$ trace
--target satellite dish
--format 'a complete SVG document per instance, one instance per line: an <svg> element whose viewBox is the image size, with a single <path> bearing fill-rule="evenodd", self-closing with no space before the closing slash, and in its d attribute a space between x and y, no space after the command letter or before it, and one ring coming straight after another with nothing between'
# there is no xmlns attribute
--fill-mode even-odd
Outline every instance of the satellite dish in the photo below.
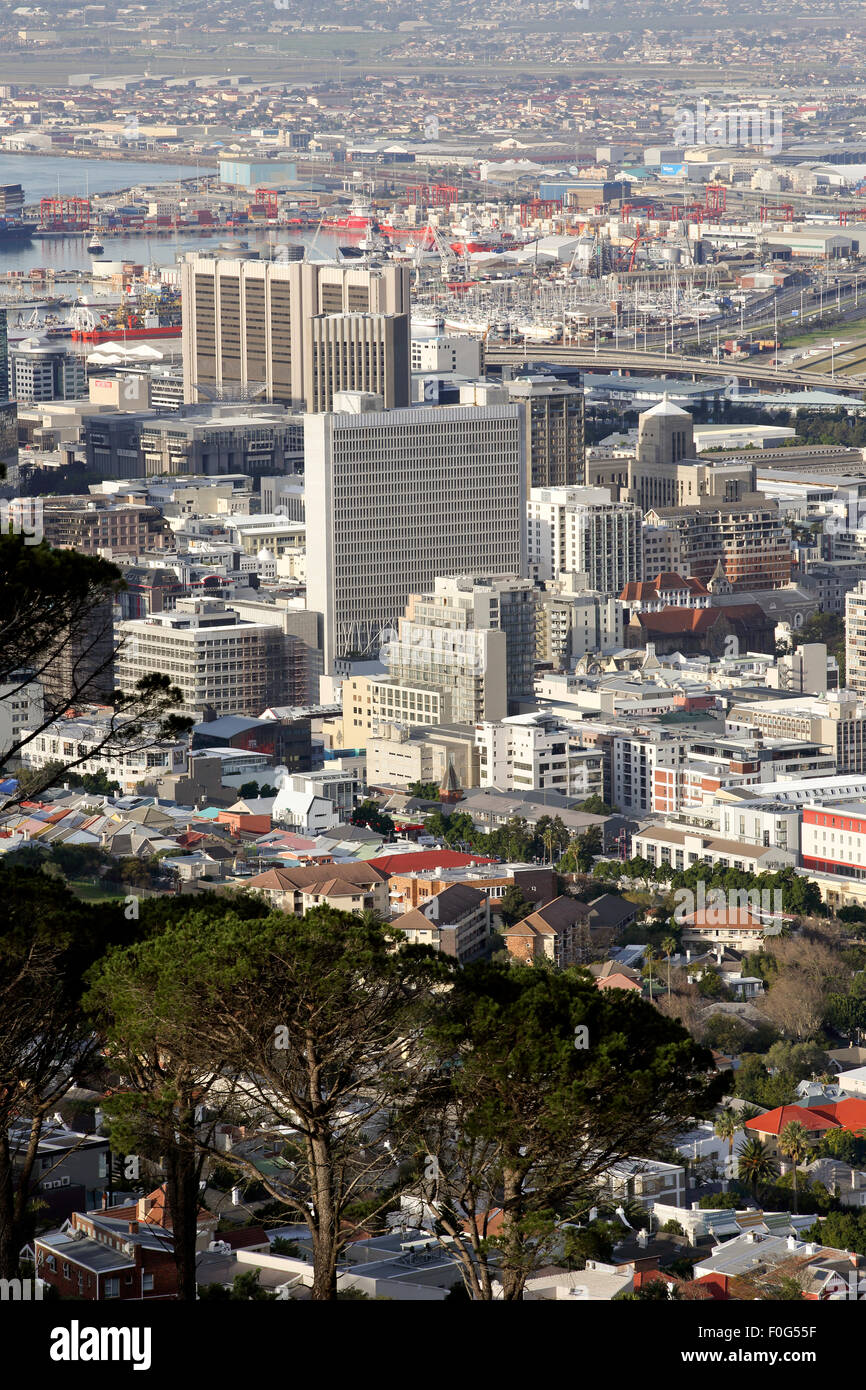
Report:
<svg viewBox="0 0 866 1390"><path fill-rule="evenodd" d="M568 170L569 174L573 176L579 176L579 170L577 166L570 166Z"/></svg>

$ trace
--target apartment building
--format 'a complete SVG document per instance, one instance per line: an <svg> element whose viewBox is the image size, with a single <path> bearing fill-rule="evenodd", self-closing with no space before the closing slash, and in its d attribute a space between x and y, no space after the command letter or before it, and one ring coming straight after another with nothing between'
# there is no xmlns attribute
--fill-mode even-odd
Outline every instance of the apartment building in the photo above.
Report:
<svg viewBox="0 0 866 1390"><path fill-rule="evenodd" d="M94 774L104 771L109 780L119 782L122 794L132 793L141 782L148 782L176 772L184 766L187 743L186 738L160 743L156 726L143 731L143 738L135 740L127 750L118 743L105 743L111 724L110 715L94 710L79 717L57 719L46 727L22 749L21 758L25 767L40 769L55 763L67 764L75 758L79 775ZM154 742L146 743L150 736Z"/></svg>
<svg viewBox="0 0 866 1390"><path fill-rule="evenodd" d="M496 787L500 790L556 790L570 797L584 798L603 793L603 756L600 751L581 747L572 734L555 716L532 713L494 722L486 721L476 725L475 738L479 756L480 785Z"/></svg>
<svg viewBox="0 0 866 1390"><path fill-rule="evenodd" d="M394 919L393 925L405 934L409 943L427 945L462 964L481 958L486 952L490 934L490 901L485 893L464 883L454 883L426 899L421 906L412 909Z"/></svg>
<svg viewBox="0 0 866 1390"><path fill-rule="evenodd" d="M461 789L479 786L479 760L473 726L440 724L433 727L381 722L376 725L375 733L366 738L366 773L368 786L382 788L407 788L416 782L444 784L451 769Z"/></svg>
<svg viewBox="0 0 866 1390"><path fill-rule="evenodd" d="M679 532L681 558L689 574L709 587L720 570L733 591L782 588L791 581L791 540L777 502L767 499L754 502L727 502L665 508L651 507L645 516L651 527L667 527Z"/></svg>
<svg viewBox="0 0 866 1390"><path fill-rule="evenodd" d="M441 335L428 339L411 339L411 368L414 373L429 373L437 375L457 375L472 378L481 377L483 369L483 345L479 339L466 335L457 334L453 335Z"/></svg>
<svg viewBox="0 0 866 1390"><path fill-rule="evenodd" d="M335 391L371 391L381 395L387 408L408 406L410 399L409 269L405 266L348 267L329 263L278 263L219 259L191 254L182 266L183 358L186 401L195 402L216 392L242 399L259 392L269 401L281 401L299 410L330 411Z"/></svg>
<svg viewBox="0 0 866 1390"><path fill-rule="evenodd" d="M536 910L520 921L501 930L508 952L521 962L530 963L537 959L544 959L564 969L581 963L589 935L590 906L571 897L559 896Z"/></svg>
<svg viewBox="0 0 866 1390"><path fill-rule="evenodd" d="M624 640L622 607L613 596L585 588L580 576L564 574L538 592L536 603L536 658L538 662L551 665L559 671L570 669L576 660L588 654L604 654L623 649Z"/></svg>
<svg viewBox="0 0 866 1390"><path fill-rule="evenodd" d="M55 497L46 499L43 505L43 525L45 538L54 548L70 548L89 554L108 551L112 555L136 555L165 548L167 527L157 506L131 504L111 505L107 500L82 497Z"/></svg>
<svg viewBox="0 0 866 1390"><path fill-rule="evenodd" d="M33 338L22 341L8 351L9 377L9 393L11 398L24 403L55 400L75 400L87 395L87 381L85 363L79 355L56 343Z"/></svg>
<svg viewBox="0 0 866 1390"><path fill-rule="evenodd" d="M531 581L514 577L482 579L471 575L437 576L432 592L410 595L405 615L422 627L501 630L506 635L506 685L509 704L532 697L535 654L535 608L537 592Z"/></svg>
<svg viewBox="0 0 866 1390"><path fill-rule="evenodd" d="M532 488L527 506L527 542L530 573L542 581L556 580L564 572L583 575L586 588L609 594L619 594L630 581L642 579L643 555L640 508L631 502L612 502L608 488L563 488Z"/></svg>
<svg viewBox="0 0 866 1390"><path fill-rule="evenodd" d="M43 706L43 695L42 684L37 680L30 679L30 672L22 672L17 675L13 673L10 682L0 684L0 756L4 756L13 745L17 743L25 730L36 727L41 722Z"/></svg>
<svg viewBox="0 0 866 1390"><path fill-rule="evenodd" d="M174 611L119 623L119 633L124 643L115 663L118 688L130 693L141 678L156 671L167 675L182 691L184 711L199 714L209 705L216 715L239 714L256 717L269 705L278 706L288 704L288 650L294 639L270 624L244 622L219 598L187 598L178 600Z"/></svg>
<svg viewBox="0 0 866 1390"><path fill-rule="evenodd" d="M861 697L866 697L866 581L860 580L855 589L848 593L845 598L846 670L846 682L848 687Z"/></svg>
<svg viewBox="0 0 866 1390"><path fill-rule="evenodd" d="M525 410L525 434L527 469L527 489L582 486L585 482L584 395L582 390L555 379L531 377L513 380L505 384L509 399L523 403Z"/></svg>
<svg viewBox="0 0 866 1390"><path fill-rule="evenodd" d="M753 844L736 838L728 839L721 836L689 828L674 826L656 825L642 827L634 836L632 842L632 856L647 858L655 867L666 863L676 870L686 869L697 863L736 869L751 873L774 872L793 865L798 861L794 850L773 845Z"/></svg>
<svg viewBox="0 0 866 1390"><path fill-rule="evenodd" d="M662 814L713 806L721 791L736 787L757 789L782 777L794 778L811 774L833 773L836 761L819 743L788 740L737 739L725 737L697 739L688 742L681 748L664 745L659 749L652 777L651 809Z"/></svg>
<svg viewBox="0 0 866 1390"><path fill-rule="evenodd" d="M429 725L445 723L474 724L480 720L505 718L507 711L506 678L506 636L501 630L435 626L400 618L396 638L387 644L388 677L370 679L371 726L374 733L378 722Z"/></svg>
<svg viewBox="0 0 866 1390"><path fill-rule="evenodd" d="M727 714L726 727L729 732L754 737L757 733L768 739L796 740L816 745L833 757L838 773L857 773L866 771L866 708L855 691L843 690L816 697L808 696L735 703Z"/></svg>
<svg viewBox="0 0 866 1390"><path fill-rule="evenodd" d="M324 672L331 675L338 660L351 656L377 653L384 632L395 626L412 593L425 593L439 576L482 575L491 578L525 576L525 466L521 408L515 405L457 406L310 415L305 421L305 462L308 579L307 606L323 615Z"/></svg>

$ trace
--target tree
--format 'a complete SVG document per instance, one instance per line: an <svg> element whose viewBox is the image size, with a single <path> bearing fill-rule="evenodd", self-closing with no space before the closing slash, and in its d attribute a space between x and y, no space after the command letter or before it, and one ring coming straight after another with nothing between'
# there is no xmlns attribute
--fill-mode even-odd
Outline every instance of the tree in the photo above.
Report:
<svg viewBox="0 0 866 1390"><path fill-rule="evenodd" d="M411 796L421 800L434 801L438 800L439 794L439 786L437 782L433 781L426 782L422 781L415 781L409 784L408 791Z"/></svg>
<svg viewBox="0 0 866 1390"><path fill-rule="evenodd" d="M0 1278L16 1278L20 1250L31 1234L28 1209L44 1119L55 1110L78 1076L86 1074L97 1044L81 1007L83 976L108 941L121 939L128 927L116 905L85 905L72 896L62 880L0 862L0 899L4 904L0 932L0 1233Z"/></svg>
<svg viewBox="0 0 866 1390"><path fill-rule="evenodd" d="M593 794L579 804L578 809L583 812L588 814L605 815L611 815L616 813L616 808L607 804L599 795Z"/></svg>
<svg viewBox="0 0 866 1390"><path fill-rule="evenodd" d="M110 700L113 713L99 742L61 764L65 771L102 754L139 751L176 738L191 727L192 721L173 712L183 701L182 692L160 673L152 673L138 682L133 695L110 690L114 660L123 643L114 640L112 604L125 583L119 570L107 561L69 549L53 549L44 542L29 546L22 535L0 534L0 589L4 595L0 622L0 686L6 687L5 700L12 701L35 680L42 682L44 695L41 717L13 737L0 762L2 773L73 704ZM57 781L56 768L29 779L29 795L35 795ZM3 803L11 806L21 800L21 790ZM51 680L58 670L65 674L62 681Z"/></svg>
<svg viewBox="0 0 866 1390"><path fill-rule="evenodd" d="M503 925L510 926L526 917L532 909L532 904L527 900L519 887L515 884L511 884L503 893L497 904Z"/></svg>
<svg viewBox="0 0 866 1390"><path fill-rule="evenodd" d="M200 1183L209 1138L232 1100L230 1083L217 1093L216 1082L224 1081L222 1059L205 1055L199 1031L212 1000L217 961L208 948L221 923L192 911L178 925L125 948L110 951L93 969L84 1003L107 1046L112 1064L121 1075L122 1087L104 1105L111 1127L112 1147L164 1164L166 1203L171 1224L179 1299L196 1299L195 1259ZM207 1103L210 1118L205 1122L200 1108Z"/></svg>
<svg viewBox="0 0 866 1390"><path fill-rule="evenodd" d="M740 1178L748 1182L752 1189L753 1195L757 1204L760 1188L770 1183L778 1174L778 1166L770 1155L763 1142L756 1134L743 1140L738 1148L738 1171Z"/></svg>
<svg viewBox="0 0 866 1390"><path fill-rule="evenodd" d="M211 996L198 1008L197 1037L212 1067L243 1078L241 1112L261 1128L288 1127L297 1136L287 1141L285 1168L264 1172L235 1148L223 1159L262 1181L269 1192L309 1228L313 1252L313 1299L335 1299L338 1256L357 1228L348 1216L353 1203L384 1188L389 1173L393 1177L378 1206L394 1202L393 1158L384 1138L387 1117L400 1093L411 1084L414 1054L431 983L449 979L450 966L425 948L404 946L399 932L367 918L319 906L302 917L277 913L255 922L242 922L228 914L205 931L195 928L178 935L178 946L206 954Z"/></svg>
<svg viewBox="0 0 866 1390"><path fill-rule="evenodd" d="M648 983L648 988L650 999L654 998L653 983L653 968L655 964L661 960L661 955L656 952L655 948L651 945L647 945L644 951L643 958L643 962L645 969L645 973Z"/></svg>
<svg viewBox="0 0 866 1390"><path fill-rule="evenodd" d="M224 1285L216 1283L204 1286L199 1290L199 1297L204 1300L227 1301L274 1301L278 1295L260 1287L260 1270L256 1268L234 1276L231 1290L226 1289Z"/></svg>
<svg viewBox="0 0 866 1390"><path fill-rule="evenodd" d="M564 873L574 871L588 873L592 870L595 859L601 853L603 848L601 832L598 827L590 826L587 830L572 839L559 863L559 870Z"/></svg>
<svg viewBox="0 0 866 1390"><path fill-rule="evenodd" d="M728 1165L730 1173L732 1165L734 1139L741 1123L739 1119L731 1110L726 1108L716 1118L714 1124L714 1134L728 1144L728 1152L729 1158Z"/></svg>
<svg viewBox="0 0 866 1390"><path fill-rule="evenodd" d="M804 1162L811 1152L808 1134L804 1126L796 1121L792 1121L784 1126L779 1137L779 1148L781 1153L792 1160L792 1180L794 1199L794 1213L798 1212L798 1165Z"/></svg>
<svg viewBox="0 0 866 1390"><path fill-rule="evenodd" d="M641 1000L617 991L601 991L580 971L541 971L532 966L482 963L463 968L424 1031L427 1073L412 1102L398 1117L404 1139L427 1156L422 1193L437 1212L437 1232L459 1260L467 1289L474 1300L490 1300L495 1277L501 1279L505 1300L520 1300L529 1273L558 1249L561 1217L573 1220L596 1204L610 1165L635 1152L649 1152L672 1139L686 1121L712 1107L727 1079L711 1073L711 1057L680 1028ZM493 1223L501 1210L501 1228Z"/></svg>
<svg viewBox="0 0 866 1390"><path fill-rule="evenodd" d="M661 941L661 950L667 959L668 977L668 997L671 993L671 957L678 952L678 944L675 938L668 936Z"/></svg>
<svg viewBox="0 0 866 1390"><path fill-rule="evenodd" d="M566 1227L564 1233L562 1265L569 1270L581 1270L585 1268L587 1259L597 1260L606 1263L610 1261L618 1232L616 1226L608 1222L596 1220L583 1227Z"/></svg>
<svg viewBox="0 0 866 1390"><path fill-rule="evenodd" d="M736 1057L743 1051L746 1043L755 1035L753 1030L739 1018L722 1013L714 1013L704 1023L701 1035L702 1041L709 1046Z"/></svg>
<svg viewBox="0 0 866 1390"><path fill-rule="evenodd" d="M383 812L375 802L368 799L360 803L353 812L350 819L351 824L357 826L366 826L386 838L392 838L394 834L394 822L392 818Z"/></svg>
<svg viewBox="0 0 866 1390"><path fill-rule="evenodd" d="M789 1077L795 1085L802 1080L813 1079L826 1072L830 1066L830 1059L824 1048L815 1043L793 1043L783 1040L774 1043L765 1055L765 1062L769 1070L782 1073Z"/></svg>
<svg viewBox="0 0 866 1390"><path fill-rule="evenodd" d="M259 783L254 780L249 780L241 785L238 790L238 794L240 798L255 798L259 796Z"/></svg>

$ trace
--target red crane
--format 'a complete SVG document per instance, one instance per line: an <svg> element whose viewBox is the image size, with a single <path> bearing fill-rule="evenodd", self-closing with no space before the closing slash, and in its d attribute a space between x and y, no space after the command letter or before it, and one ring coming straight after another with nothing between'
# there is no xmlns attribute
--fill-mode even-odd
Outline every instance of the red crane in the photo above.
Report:
<svg viewBox="0 0 866 1390"><path fill-rule="evenodd" d="M520 226L527 226L530 221L536 218L549 218L563 211L563 204L561 199L553 200L544 200L536 198L520 204Z"/></svg>
<svg viewBox="0 0 866 1390"><path fill-rule="evenodd" d="M708 217L712 216L716 217L726 212L726 186L717 184L709 184L706 189L705 200L705 212Z"/></svg>
<svg viewBox="0 0 866 1390"><path fill-rule="evenodd" d="M788 204L781 204L777 205L763 203L759 209L759 218L762 223L776 215L780 215L783 220L788 223L792 222L794 218L794 209L792 205Z"/></svg>
<svg viewBox="0 0 866 1390"><path fill-rule="evenodd" d="M86 198L70 197L43 197L40 204L40 225L43 230L78 230L82 231L89 230L91 221L90 200Z"/></svg>

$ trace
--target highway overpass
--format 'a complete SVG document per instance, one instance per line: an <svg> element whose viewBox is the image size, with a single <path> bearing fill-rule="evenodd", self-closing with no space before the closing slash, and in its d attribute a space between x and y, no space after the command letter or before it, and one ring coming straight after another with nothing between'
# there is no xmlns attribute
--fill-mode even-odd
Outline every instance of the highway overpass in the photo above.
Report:
<svg viewBox="0 0 866 1390"><path fill-rule="evenodd" d="M820 389L861 398L866 390L866 377L855 380L789 367L776 367L748 360L741 362L722 362L694 357L607 348L595 350L591 347L564 346L560 344L533 343L518 347L497 345L488 347L484 355L487 366L522 365L526 362L542 362L588 369L595 368L610 372L620 369L631 373L683 377L697 381L705 377L731 379L750 385L766 385L812 390Z"/></svg>

